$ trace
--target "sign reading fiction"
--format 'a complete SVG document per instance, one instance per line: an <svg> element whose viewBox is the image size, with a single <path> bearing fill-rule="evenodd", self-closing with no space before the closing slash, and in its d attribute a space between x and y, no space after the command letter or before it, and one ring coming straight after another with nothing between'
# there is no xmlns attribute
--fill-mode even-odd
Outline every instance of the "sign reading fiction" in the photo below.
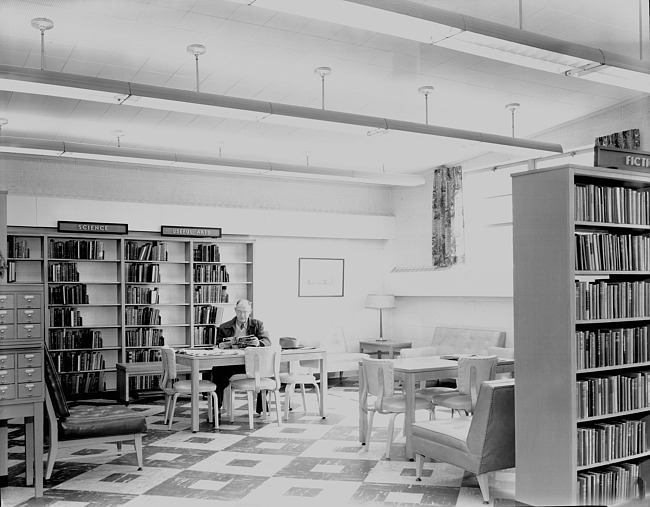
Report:
<svg viewBox="0 0 650 507"><path fill-rule="evenodd" d="M74 221L58 221L58 232L66 232L100 234L128 234L128 224L110 223L80 222Z"/></svg>
<svg viewBox="0 0 650 507"><path fill-rule="evenodd" d="M650 172L650 153L637 151L631 151L607 147L596 146L595 151L594 166L611 168L623 170L628 170L644 172Z"/></svg>
<svg viewBox="0 0 650 507"><path fill-rule="evenodd" d="M161 226L161 235L166 236L181 236L213 238L221 238L222 234L221 228L203 228L197 227L175 226Z"/></svg>

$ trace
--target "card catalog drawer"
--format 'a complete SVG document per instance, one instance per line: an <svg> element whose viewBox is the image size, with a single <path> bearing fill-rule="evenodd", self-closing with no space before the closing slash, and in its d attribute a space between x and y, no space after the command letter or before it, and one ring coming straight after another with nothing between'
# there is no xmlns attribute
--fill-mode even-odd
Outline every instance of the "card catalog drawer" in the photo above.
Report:
<svg viewBox="0 0 650 507"><path fill-rule="evenodd" d="M42 397L43 393L43 386L42 382L32 382L30 383L18 384L18 398Z"/></svg>
<svg viewBox="0 0 650 507"><path fill-rule="evenodd" d="M3 400L10 400L15 399L16 395L15 390L15 385L0 385L0 401Z"/></svg>
<svg viewBox="0 0 650 507"><path fill-rule="evenodd" d="M14 322L14 312L10 310L0 310L0 325L9 324L15 323Z"/></svg>
<svg viewBox="0 0 650 507"><path fill-rule="evenodd" d="M40 340L41 334L41 326L38 324L21 324L17 326L17 336L19 339L24 338L39 338Z"/></svg>
<svg viewBox="0 0 650 507"><path fill-rule="evenodd" d="M38 353L18 353L18 368L25 368L38 367L42 366L42 355L39 351Z"/></svg>
<svg viewBox="0 0 650 507"><path fill-rule="evenodd" d="M0 354L0 368L5 369L13 369L15 366L15 359L14 354Z"/></svg>
<svg viewBox="0 0 650 507"><path fill-rule="evenodd" d="M16 296L16 308L40 308L41 304L41 295L37 293L17 293Z"/></svg>
<svg viewBox="0 0 650 507"><path fill-rule="evenodd" d="M0 309L13 309L14 307L14 295L12 294L0 294Z"/></svg>
<svg viewBox="0 0 650 507"><path fill-rule="evenodd" d="M41 323L41 313L39 308L33 309L26 308L17 310L17 323Z"/></svg>
<svg viewBox="0 0 650 507"><path fill-rule="evenodd" d="M38 382L42 381L42 371L40 367L34 368L17 369L18 383Z"/></svg>
<svg viewBox="0 0 650 507"><path fill-rule="evenodd" d="M0 325L0 341L4 339L14 339L15 337L15 330L14 325Z"/></svg>
<svg viewBox="0 0 650 507"><path fill-rule="evenodd" d="M0 385L4 385L11 384L15 383L15 370L13 369L0 369Z"/></svg>

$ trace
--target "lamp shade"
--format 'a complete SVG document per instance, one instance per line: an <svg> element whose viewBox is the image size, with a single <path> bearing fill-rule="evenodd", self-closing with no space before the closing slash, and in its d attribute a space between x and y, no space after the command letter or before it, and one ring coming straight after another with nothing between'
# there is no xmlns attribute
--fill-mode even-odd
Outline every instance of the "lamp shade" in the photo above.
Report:
<svg viewBox="0 0 650 507"><path fill-rule="evenodd" d="M367 295L365 307L368 308L382 309L391 308L395 308L396 306L395 296L386 294L370 294Z"/></svg>

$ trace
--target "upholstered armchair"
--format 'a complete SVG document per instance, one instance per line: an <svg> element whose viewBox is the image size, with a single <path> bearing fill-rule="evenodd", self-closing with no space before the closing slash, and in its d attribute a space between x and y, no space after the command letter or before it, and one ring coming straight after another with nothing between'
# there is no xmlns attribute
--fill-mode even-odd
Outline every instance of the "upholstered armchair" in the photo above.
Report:
<svg viewBox="0 0 650 507"><path fill-rule="evenodd" d="M473 417L417 422L412 425L412 443L416 459L416 480L421 481L424 462L426 457L454 465L476 474L484 502L489 503L488 472L515 467L515 446L514 379L485 381L480 387Z"/></svg>

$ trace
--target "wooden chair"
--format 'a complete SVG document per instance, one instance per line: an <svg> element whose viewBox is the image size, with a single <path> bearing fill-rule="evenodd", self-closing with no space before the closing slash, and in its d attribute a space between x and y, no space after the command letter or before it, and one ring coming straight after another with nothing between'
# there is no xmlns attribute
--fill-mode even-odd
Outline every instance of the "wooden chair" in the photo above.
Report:
<svg viewBox="0 0 650 507"><path fill-rule="evenodd" d="M175 350L165 345L160 348L162 357L163 373L160 382L160 387L165 394L165 406L164 423L168 423L168 427L171 431L172 428L176 402L179 396L191 396L191 380L178 380L177 375L175 355ZM208 380L199 380L199 394L208 394L208 422L213 422L216 429L219 426L218 417L219 406L216 391L216 384Z"/></svg>
<svg viewBox="0 0 650 507"><path fill-rule="evenodd" d="M462 357L458 359L458 388L449 392L437 395L432 398L432 404L436 406L445 407L451 409L453 415L453 411L463 411L467 414L471 414L476 400L476 394L480 385L485 381L495 379L496 369L498 358L496 355L486 356Z"/></svg>
<svg viewBox="0 0 650 507"><path fill-rule="evenodd" d="M300 385L303 404L303 411L306 411L306 394L305 385L313 385L315 390L318 405L320 405L320 395L319 382L309 368L306 368L301 365L301 361L291 361L288 372L280 373L280 381L285 387L285 395L284 410L285 420L288 421L292 398L297 385Z"/></svg>
<svg viewBox="0 0 650 507"><path fill-rule="evenodd" d="M243 391L247 392L249 423L249 428L254 429L253 416L255 409L254 404L258 393L261 393L263 416L267 417L267 392L273 392L277 416L277 425L281 426L281 420L279 399L279 393L281 385L280 376L280 369L281 349L276 346L271 347L247 347L244 352L246 373L233 375L230 380L230 401L229 405L230 421L234 423L234 397L236 391Z"/></svg>
<svg viewBox="0 0 650 507"><path fill-rule="evenodd" d="M394 438L394 427L395 419L398 414L404 414L406 410L406 394L395 392L395 381L392 359L376 359L365 357L361 366L364 370L364 385L360 387L360 393L365 393L369 395L366 405L366 409L369 415L365 439L366 451L369 448L374 417L375 413L390 415L386 448L386 459L390 459L390 452ZM430 399L415 396L415 410L430 410Z"/></svg>
<svg viewBox="0 0 650 507"><path fill-rule="evenodd" d="M425 457L451 464L476 474L484 503L489 503L488 472L515 467L515 416L514 379L484 381L480 387L473 417L416 422L412 426L412 440L413 450L416 456L416 480L421 481L423 467Z"/></svg>
<svg viewBox="0 0 650 507"><path fill-rule="evenodd" d="M51 355L45 348L45 378L47 386L45 400L48 427L49 450L45 478L50 479L59 449L73 447L91 446L113 442L117 444L117 448L119 452L123 441L134 441L139 471L143 466L142 443L142 435L148 430L145 416L123 406L111 405L104 406L94 405L81 405L69 407L60 383Z"/></svg>

